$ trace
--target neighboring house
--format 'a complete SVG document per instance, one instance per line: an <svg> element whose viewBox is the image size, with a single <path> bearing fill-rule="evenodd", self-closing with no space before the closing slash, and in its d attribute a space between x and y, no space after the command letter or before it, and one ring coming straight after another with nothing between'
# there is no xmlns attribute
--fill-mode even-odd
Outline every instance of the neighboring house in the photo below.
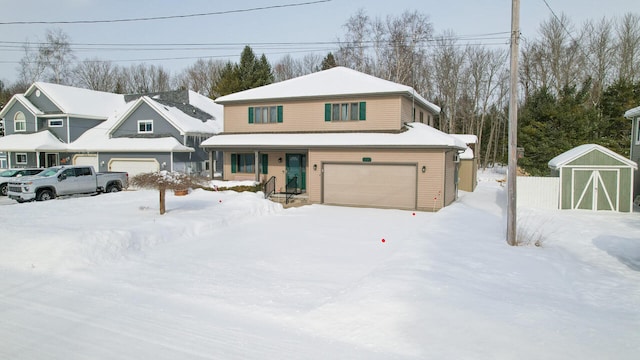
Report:
<svg viewBox="0 0 640 360"><path fill-rule="evenodd" d="M625 112L624 116L627 118L632 120L632 130L631 134L630 155L630 159L636 163L636 164L640 164L640 106L639 106ZM635 179L634 185L633 189L634 197L640 197L640 175L636 169L634 180Z"/></svg>
<svg viewBox="0 0 640 360"><path fill-rule="evenodd" d="M436 211L457 199L457 158L467 147L465 143L430 126L441 109L421 97L410 87L384 80L342 67L337 67L297 78L220 97L215 102L224 105L224 132L203 142L201 146L211 152L224 151L223 180L252 180L274 184L276 192L305 193L310 203L425 210Z"/></svg>
<svg viewBox="0 0 640 360"><path fill-rule="evenodd" d="M6 124L6 136L0 139L0 151L7 151L9 167L44 167L62 164L91 164L99 171L127 171L132 176L138 173L164 169L173 171L192 172L208 171L208 154L199 147L200 142L222 130L222 107L211 100L192 91L182 91L143 95L121 95L47 83L36 82L23 94L15 95L0 113Z"/></svg>
<svg viewBox="0 0 640 360"><path fill-rule="evenodd" d="M476 144L478 143L478 139L476 135L468 134L451 134L455 137L462 141L467 145L467 149L461 154L459 156L458 189L464 191L473 192L477 185L477 180L478 160L475 154L476 150Z"/></svg>

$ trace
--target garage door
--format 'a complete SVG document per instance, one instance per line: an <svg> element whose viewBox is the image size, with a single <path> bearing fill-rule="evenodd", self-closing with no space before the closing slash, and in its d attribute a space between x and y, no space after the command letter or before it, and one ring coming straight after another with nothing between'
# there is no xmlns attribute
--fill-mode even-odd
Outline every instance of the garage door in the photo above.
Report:
<svg viewBox="0 0 640 360"><path fill-rule="evenodd" d="M154 159L112 159L109 163L109 171L123 171L128 173L130 178L138 174L152 172L157 172L159 169L159 163Z"/></svg>
<svg viewBox="0 0 640 360"><path fill-rule="evenodd" d="M75 165L88 166L93 166L98 172L98 159L97 155L87 155L81 154L83 155L75 155L73 158L73 164Z"/></svg>
<svg viewBox="0 0 640 360"><path fill-rule="evenodd" d="M341 164L323 164L323 180L322 185L323 203L339 205L372 207L406 209L416 209L417 175L417 165Z"/></svg>

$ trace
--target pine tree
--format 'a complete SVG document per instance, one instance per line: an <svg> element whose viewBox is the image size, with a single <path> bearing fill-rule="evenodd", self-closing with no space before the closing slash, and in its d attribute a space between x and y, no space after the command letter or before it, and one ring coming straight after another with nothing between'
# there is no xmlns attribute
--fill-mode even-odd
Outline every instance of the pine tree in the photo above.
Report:
<svg viewBox="0 0 640 360"><path fill-rule="evenodd" d="M240 64L235 64L228 62L221 72L220 79L214 87L214 92L217 96L221 96L253 88L269 84L273 82L274 78L270 64L264 54L258 59L250 46L246 46L241 53Z"/></svg>
<svg viewBox="0 0 640 360"><path fill-rule="evenodd" d="M321 66L321 70L326 70L337 66L334 55L333 56L332 52L329 52L326 57L322 60Z"/></svg>

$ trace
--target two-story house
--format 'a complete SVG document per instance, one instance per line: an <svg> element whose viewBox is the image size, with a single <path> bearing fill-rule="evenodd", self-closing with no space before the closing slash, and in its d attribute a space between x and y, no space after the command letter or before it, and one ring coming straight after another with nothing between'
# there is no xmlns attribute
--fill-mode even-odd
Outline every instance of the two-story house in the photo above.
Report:
<svg viewBox="0 0 640 360"><path fill-rule="evenodd" d="M457 196L458 155L467 148L465 143L432 127L440 108L426 100L410 87L381 79L343 67L337 67L304 76L220 97L215 102L224 105L224 132L205 140L201 146L211 152L224 152L223 179L228 180L252 180L275 183L276 191L306 193L309 202L313 203L435 211L453 202Z"/></svg>
<svg viewBox="0 0 640 360"><path fill-rule="evenodd" d="M630 148L630 159L636 163L640 165L640 106L638 106L625 112L624 116L632 121L631 143ZM634 185L633 190L634 198L640 197L640 175L637 169L634 175ZM640 203L640 199L635 202Z"/></svg>
<svg viewBox="0 0 640 360"><path fill-rule="evenodd" d="M62 164L79 164L92 165L99 171L127 171L131 176L143 172L165 170L189 172L201 172L209 169L208 154L200 148L200 142L222 130L222 107L211 100L192 91L185 91L143 95L123 95L40 82L36 82L23 94L15 95L0 112L6 126L5 136L0 139L0 151L7 152L8 167L45 167Z"/></svg>

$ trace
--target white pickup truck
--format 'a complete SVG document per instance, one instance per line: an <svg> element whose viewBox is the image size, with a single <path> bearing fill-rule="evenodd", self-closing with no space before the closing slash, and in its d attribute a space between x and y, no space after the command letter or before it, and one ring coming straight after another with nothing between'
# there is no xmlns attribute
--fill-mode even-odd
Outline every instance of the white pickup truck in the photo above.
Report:
<svg viewBox="0 0 640 360"><path fill-rule="evenodd" d="M60 196L79 194L92 194L106 192L115 192L120 191L128 186L128 174L125 172L114 172L96 173L92 166L56 166L45 169L40 173L34 176L23 177L8 183L8 197L19 202L23 202L35 200L42 201L53 199Z"/></svg>

